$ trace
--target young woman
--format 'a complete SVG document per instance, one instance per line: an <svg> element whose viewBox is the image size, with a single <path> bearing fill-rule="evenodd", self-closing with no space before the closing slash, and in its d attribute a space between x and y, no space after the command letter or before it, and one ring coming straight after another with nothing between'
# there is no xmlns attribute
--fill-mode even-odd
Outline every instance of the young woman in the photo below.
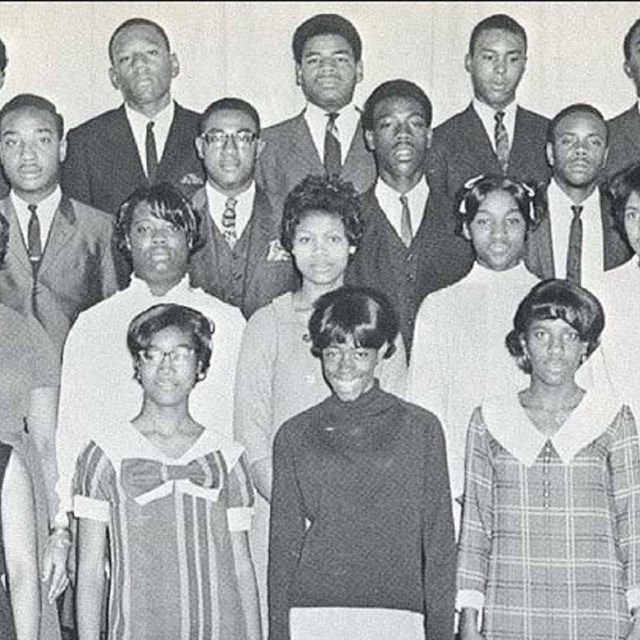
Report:
<svg viewBox="0 0 640 640"><path fill-rule="evenodd" d="M444 440L438 420L431 414L382 390L376 378L381 365L391 354L399 326L396 314L383 294L368 289L344 287L323 295L316 303L309 325L314 354L320 357L325 376L334 394L286 422L276 434L274 446L274 477L269 545L269 640L330 640L350 638L420 640L450 640L453 632L455 549Z"/></svg>
<svg viewBox="0 0 640 640"><path fill-rule="evenodd" d="M538 279L526 270L522 260L527 232L537 224L532 188L503 176L481 176L468 182L462 192L458 209L458 231L472 243L476 260L471 272L458 283L430 295L423 301L416 319L414 343L408 381L408 399L436 413L445 430L454 505L454 518L459 524L461 495L463 488L465 435L472 410L488 395L504 392L506 388L519 389L525 382L524 376L516 374L504 346L504 336L509 329L514 309Z"/></svg>
<svg viewBox="0 0 640 640"><path fill-rule="evenodd" d="M537 284L519 305L506 345L530 380L528 388L486 400L474 411L468 431L464 499L458 562L458 607L462 609L460 621L461 640L552 640L573 638L581 640L637 640L640 636L640 622L637 615L640 600L640 449L635 421L628 407L605 395L582 389L575 381L576 371L597 347L605 316L598 300L586 290L566 280L550 280ZM482 627L477 623L482 610Z"/></svg>
<svg viewBox="0 0 640 640"><path fill-rule="evenodd" d="M104 574L105 543L109 532L111 572L108 620L110 639L133 638L137 640L165 638L260 640L261 634L255 578L249 552L247 532L254 495L240 446L194 421L189 411L189 395L196 384L205 378L211 359L213 326L200 312L179 305L159 304L139 314L131 323L126 341L134 361L135 377L143 389L142 410L130 423L118 425L89 444L79 459L75 482L74 514L80 519L77 610L80 640L99 638Z"/></svg>

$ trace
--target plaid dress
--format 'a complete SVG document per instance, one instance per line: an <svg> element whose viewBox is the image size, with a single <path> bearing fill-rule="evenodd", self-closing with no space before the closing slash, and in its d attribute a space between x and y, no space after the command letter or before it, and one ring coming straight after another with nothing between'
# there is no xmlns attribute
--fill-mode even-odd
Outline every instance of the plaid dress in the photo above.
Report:
<svg viewBox="0 0 640 640"><path fill-rule="evenodd" d="M550 439L535 428L515 396L491 399L474 411L468 433L464 504L458 563L458 607L471 606L483 610L483 632L487 640L616 640L625 638L630 628L629 607L640 605L640 452L636 424L630 410L588 393L556 434Z"/></svg>

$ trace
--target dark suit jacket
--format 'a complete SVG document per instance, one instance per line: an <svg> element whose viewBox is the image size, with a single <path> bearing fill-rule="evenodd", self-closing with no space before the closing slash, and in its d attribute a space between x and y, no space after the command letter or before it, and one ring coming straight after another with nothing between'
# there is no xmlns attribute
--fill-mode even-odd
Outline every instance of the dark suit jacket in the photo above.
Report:
<svg viewBox="0 0 640 640"><path fill-rule="evenodd" d="M63 189L69 196L114 215L122 203L135 189L148 183L125 111L123 104L120 108L106 112L69 131L67 137L68 144L67 158L63 166L62 183ZM188 198L204 183L202 165L196 154L194 141L198 133L199 115L176 104L174 117L158 169L156 182L167 181L180 188Z"/></svg>
<svg viewBox="0 0 640 640"><path fill-rule="evenodd" d="M454 234L454 218L450 210L451 204L449 200L431 191L426 206L422 222L409 248L404 245L379 204L373 187L363 197L363 212L365 231L361 244L347 270L345 279L347 283L375 288L386 294L394 305L400 317L401 332L409 358L412 342L415 317L420 304L427 295L459 280L471 269L474 259L470 243Z"/></svg>
<svg viewBox="0 0 640 640"><path fill-rule="evenodd" d="M488 135L472 104L462 111L440 125L434 130L433 141L427 162L429 181L435 189L444 191L450 197L454 198L466 181L480 174L501 174L502 172ZM546 182L550 175L545 153L548 120L542 116L522 108L518 107L516 113L515 129L509 157L508 175L521 180L526 180L537 184Z"/></svg>
<svg viewBox="0 0 640 640"><path fill-rule="evenodd" d="M310 133L303 111L295 117L267 128L262 132L261 139L265 144L259 159L256 181L267 193L271 200L277 216L281 217L282 207L289 192L308 174L324 174L324 166ZM349 148L341 174L342 179L353 183L358 192L364 192L374 184L376 179L376 169L373 154L366 149L361 123L359 125Z"/></svg>
<svg viewBox="0 0 640 640"><path fill-rule="evenodd" d="M246 247L244 252L238 256L233 268L237 269L243 280L241 295L239 299L227 288L221 275L224 268L230 267L223 264L224 257L215 252L216 241L225 242L211 217L205 188L201 188L192 199L192 204L201 216L201 237L204 244L189 260L189 272L192 286L198 287L230 304L239 307L246 318L250 317L254 311L268 303L276 296L296 288L298 284L298 277L290 255L279 246L279 226L276 221L268 198L261 190L257 189L254 201L252 215L238 242L244 242L246 236Z"/></svg>
<svg viewBox="0 0 640 640"><path fill-rule="evenodd" d="M4 264L0 271L0 299L5 304L21 312L33 315L38 319L61 353L68 332L79 313L117 291L117 281L112 249L113 217L69 198L65 194L54 217L44 249L43 256L35 279L14 208L10 198L0 201L0 212L8 219L10 226L8 249Z"/></svg>
<svg viewBox="0 0 640 640"><path fill-rule="evenodd" d="M609 130L609 152L605 169L607 176L611 176L630 165L640 162L640 114L636 103L630 109L617 116L608 122Z"/></svg>
<svg viewBox="0 0 640 640"><path fill-rule="evenodd" d="M546 187L543 186L539 194L542 209L540 224L528 235L525 254L525 263L529 270L541 279L556 278L552 244L552 230L549 212ZM611 199L601 192L600 197L601 216L603 228L604 254L604 270L612 269L624 263L630 259L633 253L626 241L620 234L615 224L611 209ZM584 241L589 241L585 237Z"/></svg>

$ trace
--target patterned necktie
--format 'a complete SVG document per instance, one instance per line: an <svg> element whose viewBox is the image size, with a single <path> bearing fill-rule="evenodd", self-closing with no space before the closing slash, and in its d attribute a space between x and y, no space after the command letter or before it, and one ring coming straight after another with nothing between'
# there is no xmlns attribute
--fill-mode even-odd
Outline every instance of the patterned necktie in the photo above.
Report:
<svg viewBox="0 0 640 640"><path fill-rule="evenodd" d="M327 122L325 131L324 150L324 166L326 175L339 175L341 171L341 146L339 138L339 134L336 125L336 120L340 114L333 112L327 114Z"/></svg>
<svg viewBox="0 0 640 640"><path fill-rule="evenodd" d="M494 132L495 149L497 158L503 173L506 174L508 166L509 156L509 136L503 121L505 115L503 111L499 111L494 114L495 125Z"/></svg>
<svg viewBox="0 0 640 640"><path fill-rule="evenodd" d="M580 205L572 205L571 208L573 215L570 228L568 251L567 255L566 278L580 285L581 279L582 238L583 232L583 227L581 217L580 217L584 207Z"/></svg>
<svg viewBox="0 0 640 640"><path fill-rule="evenodd" d="M147 124L145 146L146 156L147 176L149 184L154 184L155 182L158 168L158 162L156 145L154 131L153 133L154 122L151 121Z"/></svg>
<svg viewBox="0 0 640 640"><path fill-rule="evenodd" d="M400 236L406 247L409 247L412 241L413 236L412 229L412 225L407 195L401 195L400 200L402 207L400 226Z"/></svg>
<svg viewBox="0 0 640 640"><path fill-rule="evenodd" d="M31 214L28 224L28 252L34 273L37 271L42 255L42 247L40 223L37 214L37 204L29 204L27 207Z"/></svg>
<svg viewBox="0 0 640 640"><path fill-rule="evenodd" d="M225 239L231 248L233 248L237 240L236 229L236 211L237 199L233 197L229 197L226 201L222 219L223 234Z"/></svg>

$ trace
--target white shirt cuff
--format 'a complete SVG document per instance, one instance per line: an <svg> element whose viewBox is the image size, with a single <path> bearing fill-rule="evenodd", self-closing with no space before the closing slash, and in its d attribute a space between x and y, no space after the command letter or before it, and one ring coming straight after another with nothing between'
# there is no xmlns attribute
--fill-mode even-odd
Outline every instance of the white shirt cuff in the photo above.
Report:
<svg viewBox="0 0 640 640"><path fill-rule="evenodd" d="M250 507L236 507L227 509L228 525L229 531L242 531L249 530L254 509Z"/></svg>
<svg viewBox="0 0 640 640"><path fill-rule="evenodd" d="M110 504L105 501L79 495L74 496L74 515L79 518L85 518L105 522L109 522L110 518Z"/></svg>
<svg viewBox="0 0 640 640"><path fill-rule="evenodd" d="M460 611L466 607L475 609L479 611L482 611L484 607L485 597L483 593L475 590L459 590L456 599L456 610Z"/></svg>
<svg viewBox="0 0 640 640"><path fill-rule="evenodd" d="M633 587L628 590L626 594L627 599L628 607L630 611L635 608L640 608L640 587Z"/></svg>

